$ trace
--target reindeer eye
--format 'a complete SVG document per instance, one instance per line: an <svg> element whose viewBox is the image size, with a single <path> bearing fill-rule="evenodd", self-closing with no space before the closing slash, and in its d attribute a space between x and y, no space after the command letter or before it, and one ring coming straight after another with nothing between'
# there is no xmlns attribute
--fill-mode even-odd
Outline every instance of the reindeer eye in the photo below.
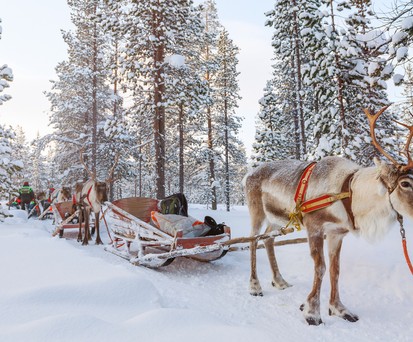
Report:
<svg viewBox="0 0 413 342"><path fill-rule="evenodd" d="M400 184L402 188L409 188L411 186L409 182L405 181L402 181Z"/></svg>

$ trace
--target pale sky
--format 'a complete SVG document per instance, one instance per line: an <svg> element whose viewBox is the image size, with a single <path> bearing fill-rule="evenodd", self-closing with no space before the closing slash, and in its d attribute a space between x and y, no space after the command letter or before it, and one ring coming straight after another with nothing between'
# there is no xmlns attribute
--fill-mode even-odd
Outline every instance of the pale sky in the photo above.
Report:
<svg viewBox="0 0 413 342"><path fill-rule="evenodd" d="M61 30L67 30L71 28L69 9L65 0L0 0L0 15L3 31L0 43L0 65L6 64L13 69L14 80L4 92L13 98L0 106L0 123L23 127L28 140L35 138L38 134L43 135L50 132L48 115L50 106L43 92L51 89L49 80L56 79L55 70L56 65L67 58L66 51L67 47L61 36ZM216 0L220 21L229 32L231 37L240 50L238 71L242 72L239 78L242 99L239 103L238 114L244 118L241 137L247 148L247 153L250 154L255 132L255 117L259 109L258 101L262 96L266 81L271 78L271 62L272 54L271 41L272 29L264 26L265 18L264 13L272 9L273 0Z"/></svg>

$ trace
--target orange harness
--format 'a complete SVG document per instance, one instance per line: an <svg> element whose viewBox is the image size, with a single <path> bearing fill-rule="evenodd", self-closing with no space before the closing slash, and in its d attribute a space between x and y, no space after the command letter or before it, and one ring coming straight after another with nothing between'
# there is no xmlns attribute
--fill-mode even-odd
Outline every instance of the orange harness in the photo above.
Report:
<svg viewBox="0 0 413 342"><path fill-rule="evenodd" d="M302 213L306 213L314 211L330 206L335 201L350 197L350 191L344 192L337 194L327 194L310 200L304 201L308 185L308 181L316 164L315 162L307 166L302 175L299 182L294 199L297 205Z"/></svg>
<svg viewBox="0 0 413 342"><path fill-rule="evenodd" d="M305 197L308 186L309 179L316 164L317 163L313 162L306 167L301 176L295 194L294 199L296 206L292 213L290 213L290 223L293 223L297 230L300 230L301 228L303 213L307 213L328 207L329 206L336 201L345 199L350 197L350 191L342 192L338 194L326 194L316 198L305 201Z"/></svg>

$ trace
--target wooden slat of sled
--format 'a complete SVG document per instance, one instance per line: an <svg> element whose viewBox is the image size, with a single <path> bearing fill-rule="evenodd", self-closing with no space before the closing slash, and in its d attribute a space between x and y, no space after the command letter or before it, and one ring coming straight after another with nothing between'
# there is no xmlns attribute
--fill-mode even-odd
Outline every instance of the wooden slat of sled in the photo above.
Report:
<svg viewBox="0 0 413 342"><path fill-rule="evenodd" d="M157 211L158 209L157 204L158 206L158 200L150 198L140 197L128 197L130 198L125 198L113 201L112 203L130 214L143 221L147 223L150 221L151 215L151 211Z"/></svg>

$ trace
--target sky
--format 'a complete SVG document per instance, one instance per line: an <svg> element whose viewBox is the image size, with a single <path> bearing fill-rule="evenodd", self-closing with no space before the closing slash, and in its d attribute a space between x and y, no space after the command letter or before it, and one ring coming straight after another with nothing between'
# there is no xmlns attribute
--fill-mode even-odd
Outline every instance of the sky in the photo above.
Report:
<svg viewBox="0 0 413 342"><path fill-rule="evenodd" d="M51 132L48 116L50 106L43 92L51 90L50 80L56 79L55 68L57 64L67 58L67 47L62 38L61 31L71 29L69 8L65 0L0 0L0 4L3 33L0 42L0 65L6 64L13 69L14 79L4 93L12 96L11 100L0 106L0 123L9 125L22 127L29 141L38 135L42 136ZM228 31L235 44L240 48L238 71L240 72L239 80L241 100L236 113L244 118L240 138L244 141L249 155L255 134L255 117L259 109L258 101L262 96L266 81L271 78L271 59L272 55L271 40L272 30L264 25L266 19L264 13L272 9L272 0L216 0L220 21Z"/></svg>

